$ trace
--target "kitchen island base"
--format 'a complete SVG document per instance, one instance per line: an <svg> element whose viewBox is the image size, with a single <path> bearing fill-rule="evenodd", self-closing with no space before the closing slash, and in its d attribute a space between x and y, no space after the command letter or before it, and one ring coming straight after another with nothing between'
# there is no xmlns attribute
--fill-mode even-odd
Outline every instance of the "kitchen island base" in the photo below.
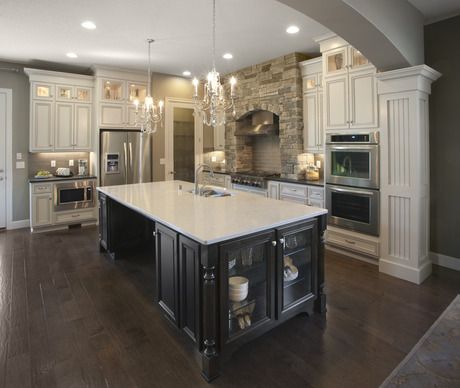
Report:
<svg viewBox="0 0 460 388"><path fill-rule="evenodd" d="M101 192L100 197L100 247L114 257L118 257L118 249L129 244L123 237L141 236L151 242L151 254L155 261L156 296L155 300L171 323L191 341L199 359L203 377L209 382L219 376L219 364L226 360L241 346L300 313L324 313L326 304L326 297L324 293L324 241L323 236L326 226L325 214L316 215L303 220L284 224L246 235L206 244L183 234L180 228L175 229L130 208ZM131 213L129 217L132 221L136 216L137 234L133 234L133 222L122 222Z"/></svg>

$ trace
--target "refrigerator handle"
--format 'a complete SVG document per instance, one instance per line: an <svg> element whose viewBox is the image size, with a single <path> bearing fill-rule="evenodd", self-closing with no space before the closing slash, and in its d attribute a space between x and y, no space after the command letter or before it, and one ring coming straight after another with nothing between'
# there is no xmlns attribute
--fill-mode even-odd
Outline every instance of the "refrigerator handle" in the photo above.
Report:
<svg viewBox="0 0 460 388"><path fill-rule="evenodd" d="M132 168L133 157L132 154L133 156L132 148L132 144L133 143L129 142L129 154L130 164L130 168Z"/></svg>
<svg viewBox="0 0 460 388"><path fill-rule="evenodd" d="M128 162L127 157L128 159L127 150L127 143L125 142L123 143L124 151L124 155L125 171L127 177L128 166Z"/></svg>

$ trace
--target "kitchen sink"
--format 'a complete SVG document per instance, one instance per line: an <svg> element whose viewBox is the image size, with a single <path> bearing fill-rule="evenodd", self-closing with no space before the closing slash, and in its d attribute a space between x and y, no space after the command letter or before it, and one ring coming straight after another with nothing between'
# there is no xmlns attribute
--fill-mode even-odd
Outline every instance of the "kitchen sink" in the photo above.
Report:
<svg viewBox="0 0 460 388"><path fill-rule="evenodd" d="M206 188L202 190L201 191L200 196L207 197L226 197L231 196L234 194L224 191L217 190L211 189ZM194 194L194 190L190 190L187 192Z"/></svg>

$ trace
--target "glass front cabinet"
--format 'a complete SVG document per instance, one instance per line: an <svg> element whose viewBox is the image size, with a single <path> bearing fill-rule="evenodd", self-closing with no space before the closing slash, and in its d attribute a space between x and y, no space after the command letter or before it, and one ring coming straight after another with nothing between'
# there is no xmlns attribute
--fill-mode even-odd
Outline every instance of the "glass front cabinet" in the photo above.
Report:
<svg viewBox="0 0 460 388"><path fill-rule="evenodd" d="M295 308L309 300L313 303L316 296L317 279L318 230L316 220L292 225L288 227L227 243L221 245L219 255L221 261L220 278L223 284L220 288L221 312L221 337L222 343L228 343L239 338L244 334L281 318Z"/></svg>

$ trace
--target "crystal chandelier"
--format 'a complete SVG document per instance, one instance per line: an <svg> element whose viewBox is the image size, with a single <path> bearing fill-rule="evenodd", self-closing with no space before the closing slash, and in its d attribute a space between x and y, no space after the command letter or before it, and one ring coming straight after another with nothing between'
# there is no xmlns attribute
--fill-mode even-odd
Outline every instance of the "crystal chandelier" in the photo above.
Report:
<svg viewBox="0 0 460 388"><path fill-rule="evenodd" d="M213 0L213 24L212 37L213 41L212 54L212 70L208 73L206 81L204 81L203 98L199 99L198 92L199 80L195 77L192 82L194 87L194 93L193 98L195 105L195 113L199 115L202 119L204 124L210 126L214 127L222 125L226 123L226 112L231 111L234 118L236 115L234 104L236 77L230 77L230 100L226 101L224 88L221 83L220 76L215 67L215 51L216 29L216 9L215 0Z"/></svg>
<svg viewBox="0 0 460 388"><path fill-rule="evenodd" d="M151 45L154 41L154 39L147 39L148 47L148 91L143 104L139 110L139 105L140 103L138 99L134 99L135 111L135 126L140 128L142 133L151 134L156 132L158 122L161 125L163 117L163 109L164 103L161 99L158 102L154 100L150 93L151 89Z"/></svg>

